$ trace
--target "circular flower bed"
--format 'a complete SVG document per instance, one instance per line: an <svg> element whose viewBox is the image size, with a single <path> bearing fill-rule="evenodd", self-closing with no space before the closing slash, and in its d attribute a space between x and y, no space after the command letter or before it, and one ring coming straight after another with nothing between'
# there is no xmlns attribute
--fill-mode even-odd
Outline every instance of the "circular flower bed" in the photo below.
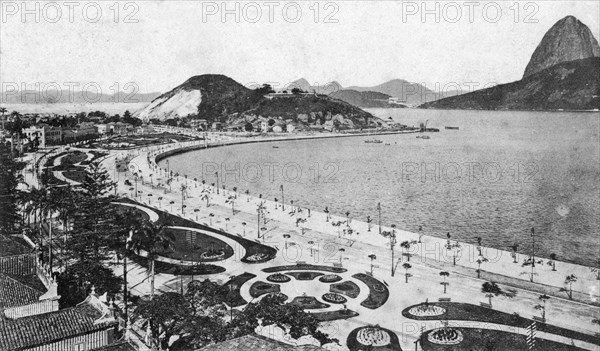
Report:
<svg viewBox="0 0 600 351"><path fill-rule="evenodd" d="M292 279L290 277L284 274L280 273L274 273L276 274L269 275L267 278L268 281L272 282L281 283L288 282Z"/></svg>
<svg viewBox="0 0 600 351"><path fill-rule="evenodd" d="M439 306L433 305L424 304L420 304L420 305L412 307L408 312L410 314L414 316L420 317L431 316L436 316L443 315L446 311L445 309Z"/></svg>
<svg viewBox="0 0 600 351"><path fill-rule="evenodd" d="M347 299L344 297L338 294L334 293L327 293L322 296L322 298L323 300L330 303L338 304L342 304L347 302Z"/></svg>
<svg viewBox="0 0 600 351"><path fill-rule="evenodd" d="M381 292L385 291L385 287L384 286L380 284L375 284L377 285L373 285L373 290L377 292Z"/></svg>
<svg viewBox="0 0 600 351"><path fill-rule="evenodd" d="M261 261L267 258L268 256L267 254L263 253L257 253L247 257L246 259L251 262L256 262Z"/></svg>
<svg viewBox="0 0 600 351"><path fill-rule="evenodd" d="M225 252L223 251L206 251L208 252L204 252L199 256L203 259L214 259L221 258L225 256Z"/></svg>
<svg viewBox="0 0 600 351"><path fill-rule="evenodd" d="M332 274L328 274L319 278L319 281L325 283L332 283L337 282L342 280L342 277L338 276L340 275Z"/></svg>
<svg viewBox="0 0 600 351"><path fill-rule="evenodd" d="M458 344L463 341L463 336L460 330L448 327L443 327L445 328L440 328L436 329L429 333L427 337L429 342L441 345L454 345Z"/></svg>
<svg viewBox="0 0 600 351"><path fill-rule="evenodd" d="M389 345L391 340L390 336L388 332L377 327L367 327L358 331L356 338L359 343L363 345L368 346L381 347Z"/></svg>

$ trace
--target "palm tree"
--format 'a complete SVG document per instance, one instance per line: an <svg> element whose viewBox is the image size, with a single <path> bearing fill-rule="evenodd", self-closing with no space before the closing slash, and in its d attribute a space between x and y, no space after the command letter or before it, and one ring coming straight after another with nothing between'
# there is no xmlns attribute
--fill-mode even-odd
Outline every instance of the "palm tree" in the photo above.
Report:
<svg viewBox="0 0 600 351"><path fill-rule="evenodd" d="M151 288L150 293L152 299L154 295L155 262L161 251L171 248L173 244L173 240L171 236L167 234L163 225L145 219L137 230L131 241L131 249L138 253L142 250L146 251L147 255L146 257L149 265L148 268L150 276L150 284Z"/></svg>
<svg viewBox="0 0 600 351"><path fill-rule="evenodd" d="M413 267L408 263L404 263L403 266L403 267L406 271L405 276L405 283L408 283L408 279L410 275L408 272L409 269Z"/></svg>
<svg viewBox="0 0 600 351"><path fill-rule="evenodd" d="M572 288L572 284L576 282L578 278L573 274L569 274L571 275L567 275L565 279L565 285L568 285L568 288L561 288L560 291L564 291L571 300L572 298L573 291Z"/></svg>
<svg viewBox="0 0 600 351"><path fill-rule="evenodd" d="M481 264L482 264L489 261L488 259L482 256L480 256L476 261L476 262L478 265L478 267L476 271L477 272L477 276L478 280L480 278L480 274L481 270L480 271Z"/></svg>
<svg viewBox="0 0 600 351"><path fill-rule="evenodd" d="M552 267L552 271L556 271L556 265L557 255L554 253L552 253L549 255L550 261L548 261L548 265L551 265Z"/></svg>
<svg viewBox="0 0 600 351"><path fill-rule="evenodd" d="M504 294L503 290L494 282L484 282L482 286L482 290L481 288L482 293L487 294L484 296L488 297L490 308L492 305L492 297L497 296Z"/></svg>
<svg viewBox="0 0 600 351"><path fill-rule="evenodd" d="M2 128L4 131L5 127L5 117L4 119L5 114L7 111L8 110L4 107L0 107L0 113L2 117Z"/></svg>
<svg viewBox="0 0 600 351"><path fill-rule="evenodd" d="M403 249L405 252L402 254L407 257L407 261L410 262L410 258L412 255L410 252L411 247L412 245L418 243L415 241L403 241L400 245Z"/></svg>
<svg viewBox="0 0 600 351"><path fill-rule="evenodd" d="M550 297L545 294L539 296L539 300L542 301L542 304L538 304L533 307L537 310L541 310L542 315L541 316L543 321L545 321L546 309L546 302Z"/></svg>
<svg viewBox="0 0 600 351"><path fill-rule="evenodd" d="M446 278L449 276L449 272L445 271L443 271L438 274L443 277L444 281L440 284L444 286L444 294L446 294L447 286L450 283L446 282Z"/></svg>

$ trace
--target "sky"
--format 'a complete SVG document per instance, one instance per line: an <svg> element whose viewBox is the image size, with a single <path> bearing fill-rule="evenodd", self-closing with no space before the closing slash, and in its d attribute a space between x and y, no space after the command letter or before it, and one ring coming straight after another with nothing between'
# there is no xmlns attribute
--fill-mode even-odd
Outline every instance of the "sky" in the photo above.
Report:
<svg viewBox="0 0 600 351"><path fill-rule="evenodd" d="M223 1L118 1L28 2L0 0L0 78L3 92L15 85L29 88L55 86L69 87L98 86L109 93L116 89L131 92L165 92L182 83L191 76L210 73L226 75L245 85L269 82L277 88L304 76L311 84L323 84L335 80L344 85L372 86L397 78L424 84L433 91L455 84L464 87L511 82L520 79L533 52L547 30L564 16L573 15L589 26L597 39L600 31L600 1L594 1L409 1L257 1L253 2Z"/></svg>

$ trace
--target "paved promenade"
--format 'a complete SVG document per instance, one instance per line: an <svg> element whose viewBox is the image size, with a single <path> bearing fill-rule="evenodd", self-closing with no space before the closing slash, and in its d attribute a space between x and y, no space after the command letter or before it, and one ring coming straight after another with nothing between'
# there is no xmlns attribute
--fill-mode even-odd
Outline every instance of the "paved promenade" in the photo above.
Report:
<svg viewBox="0 0 600 351"><path fill-rule="evenodd" d="M477 261L479 250L476 245L461 243L460 251L446 250L447 240L383 226L381 232L395 232L398 243L395 247L394 262L397 268L395 276L391 276L392 256L389 239L379 234L379 227L375 224L311 209L299 208L286 203L284 210L280 203L219 189L180 177L175 177L169 186L165 185L168 178L166 170L162 170L153 162L155 155L174 149L194 145L198 147L207 146L202 142L191 142L126 151L113 151L103 161L103 165L118 183L116 193L160 210L277 248L278 252L276 259L263 264L244 264L238 258L244 253L237 253L230 259L214 263L227 268L225 272L208 276L194 276L195 280L207 278L223 283L233 276L246 272L257 275L257 280L264 280L268 274L260 271L267 267L292 264L302 261L313 264L340 265L349 270L345 275L369 272L373 263L374 276L389 285L390 299L381 309L369 310L359 305L367 291L362 289L360 297L348 301L347 308L361 313L358 317L323 324L323 328L341 341L344 346L348 334L355 328L376 323L399 335L403 349L413 349L421 327L432 328L436 323L406 319L400 312L407 306L448 297L454 302L474 303L487 302L487 298L481 292L481 283L490 280L498 281L504 290L515 288L517 294L516 298L497 297L493 298L493 308L511 314L516 313L528 319L541 314L533 307L539 303L539 293L546 293L553 296L547 303L546 318L550 324L589 334L598 333L598 326L591 322L600 312L596 304L598 297L598 281L588 267L558 262L554 272L548 264L536 265L534 283L529 282L529 276L520 273L531 269L520 265L525 256L517 255L517 264L509 252L483 247L480 252L490 261L481 265L481 279L476 278ZM131 262L128 275L130 290L139 295L148 294L150 289L146 269ZM163 291L178 291L192 278L159 273L156 278L156 288ZM283 292L292 298L306 293L316 295L320 292L309 283L292 285ZM575 301L568 300L565 293L559 291L567 274L575 274L580 278L573 287ZM510 327L462 321L450 321L452 325L502 330ZM248 140L221 137L212 137L208 145L224 145ZM117 172L114 161L130 155L129 172ZM440 271L449 271L447 294L442 291ZM570 344L570 340L560 336L541 333L539 337ZM405 282L405 271L401 265L409 260L401 252L410 253L410 278ZM597 350L598 346L574 339L575 345L587 350ZM404 241L418 242L406 250L398 244ZM25 173L26 180L34 186L38 185L31 173ZM257 224L257 209L260 204L266 209ZM248 286L244 285L241 292L244 298L250 302ZM152 220L157 218L153 211L145 209ZM524 330L511 327L511 332L523 334ZM182 210L182 184L186 187ZM133 172L143 176L136 181ZM368 257L372 253L377 257L373 261ZM124 179L128 180L134 185L125 185ZM331 225L341 221L341 226ZM375 208L372 217L377 218Z"/></svg>
<svg viewBox="0 0 600 351"><path fill-rule="evenodd" d="M482 247L481 252L489 261L481 265L481 279L477 279L477 259L480 251L475 244L461 243L460 252L445 249L447 240L402 230L383 226L382 232L395 230L398 244L405 240L418 242L407 251L395 245L396 275L391 277L392 256L389 239L379 235L379 226L350 218L349 223L333 227L332 223L348 221L345 216L324 213L315 209L301 209L285 203L285 211L280 203L235 193L230 190L217 189L180 176L173 179L169 187L165 185L168 178L166 170L161 170L153 161L157 154L194 144L193 142L146 149L130 161L128 174L119 176L118 193L160 210L261 242L278 249L277 258L265 264L252 265L235 262L225 263L226 272L206 277L221 282L246 271L264 278L263 267L291 264L301 261L314 264L341 265L352 273L368 272L372 262L368 256L375 253L374 276L389 285L391 297L382 309L370 310L358 306L359 299L348 302L348 308L359 311L360 316L347 320L327 323L325 327L343 342L351 330L362 325L378 324L399 334L404 350L413 347L422 322L405 319L399 312L408 306L428 300L435 301L440 298L449 298L454 302L476 303L488 301L481 291L481 284L488 280L498 281L505 290L515 288L517 294L516 298L495 297L493 308L511 314L516 312L527 319L541 314L534 308L541 293L554 294L547 304L546 317L549 323L589 334L597 333L599 328L590 321L598 316L599 308L590 305L598 302L598 281L589 268L562 262L556 264L557 271L547 264L537 264L532 284L529 275L520 274L531 270L520 265L525 256L518 254L516 264L510 252ZM162 273L155 281L160 290L180 289L181 278ZM580 279L573 285L574 295L580 302L566 299L566 294L559 291L567 274L576 274ZM132 281L132 286L140 293L147 293L149 289L144 269L135 267L129 277L137 276L137 282ZM409 283L405 283L403 264L408 258L400 254L404 251L412 255ZM124 183L125 176L134 185L133 172L147 176L137 181L137 193ZM439 271L450 272L448 292L444 295ZM263 215L260 226L257 222L257 209L260 204L266 208L266 223ZM575 345L593 351L598 347L575 339ZM569 343L563 336L543 335L546 339ZM210 142L221 145L240 141L222 138ZM113 173L114 159L109 157L104 164ZM454 325L473 326L473 322L455 321ZM307 284L306 289L295 291L297 297L311 289ZM182 210L182 184L186 187ZM476 327L494 329L493 325L480 325ZM191 277L184 277L184 285ZM510 330L522 334L524 330ZM456 265L452 262L456 252ZM241 293L248 299L247 291ZM376 218L375 208L372 218Z"/></svg>

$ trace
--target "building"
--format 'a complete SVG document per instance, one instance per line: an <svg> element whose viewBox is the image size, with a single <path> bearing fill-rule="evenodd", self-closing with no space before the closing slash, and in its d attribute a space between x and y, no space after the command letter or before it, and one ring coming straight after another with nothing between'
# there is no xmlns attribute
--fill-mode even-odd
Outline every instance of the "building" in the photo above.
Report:
<svg viewBox="0 0 600 351"><path fill-rule="evenodd" d="M90 137L98 135L98 130L95 124L90 122L83 122L78 125L74 128L63 128L63 139L65 142L69 142L81 140L86 139Z"/></svg>
<svg viewBox="0 0 600 351"><path fill-rule="evenodd" d="M96 127L99 135L105 135L108 131L108 125L106 124L96 124Z"/></svg>
<svg viewBox="0 0 600 351"><path fill-rule="evenodd" d="M32 126L28 128L23 129L23 133L27 136L28 139L32 141L37 139L40 147L44 148L50 145L54 145L59 144L62 140L62 128L50 126L46 124L41 124L37 126Z"/></svg>
<svg viewBox="0 0 600 351"><path fill-rule="evenodd" d="M0 235L0 350L5 351L19 350L46 351L60 351L65 350L90 351L100 348L106 351L133 351L137 350L131 344L124 342L115 342L119 334L119 321L114 304L110 305L93 291L84 301L75 307L58 310L58 301L60 297L57 293L58 286L41 261L33 243L26 235L10 236Z"/></svg>
<svg viewBox="0 0 600 351"><path fill-rule="evenodd" d="M19 318L58 310L58 301L57 286L54 280L40 262L34 244L25 236L6 236L0 235L0 314L6 318Z"/></svg>

